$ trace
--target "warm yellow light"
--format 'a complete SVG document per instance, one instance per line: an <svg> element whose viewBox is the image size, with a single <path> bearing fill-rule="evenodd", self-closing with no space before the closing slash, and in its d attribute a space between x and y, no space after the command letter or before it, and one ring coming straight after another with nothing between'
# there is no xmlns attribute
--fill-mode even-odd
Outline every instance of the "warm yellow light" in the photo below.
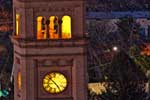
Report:
<svg viewBox="0 0 150 100"><path fill-rule="evenodd" d="M71 20L70 16L64 16L62 19L62 23L63 21L62 26L62 38L65 39L70 39L71 37Z"/></svg>
<svg viewBox="0 0 150 100"><path fill-rule="evenodd" d="M46 39L46 24L45 26L45 30L42 30L42 18L44 17L40 16L38 17L37 18L37 39Z"/></svg>
<svg viewBox="0 0 150 100"><path fill-rule="evenodd" d="M54 21L55 17L58 19L58 17L55 16L51 16L50 19L50 26L49 24L50 30L49 29L50 35L50 39L58 39L59 38L59 34L57 33L60 31L56 32L56 30L54 28ZM58 21L56 23L58 26L57 30L59 30L59 28Z"/></svg>
<svg viewBox="0 0 150 100"><path fill-rule="evenodd" d="M18 72L18 78L17 76L18 85L18 89L21 90L22 83L20 82L22 81L21 76L21 72Z"/></svg>
<svg viewBox="0 0 150 100"><path fill-rule="evenodd" d="M88 84L88 88L93 92L97 94L107 93L105 92L107 92L106 88L107 84L104 82L102 83L90 83Z"/></svg>
<svg viewBox="0 0 150 100"><path fill-rule="evenodd" d="M43 86L46 91L53 94L56 94L61 92L64 91L67 86L67 80L65 76L63 74L59 73L51 73L47 75L46 75L43 80Z"/></svg>
<svg viewBox="0 0 150 100"><path fill-rule="evenodd" d="M16 36L20 35L19 34L19 27L20 19L20 15L18 14L16 14Z"/></svg>

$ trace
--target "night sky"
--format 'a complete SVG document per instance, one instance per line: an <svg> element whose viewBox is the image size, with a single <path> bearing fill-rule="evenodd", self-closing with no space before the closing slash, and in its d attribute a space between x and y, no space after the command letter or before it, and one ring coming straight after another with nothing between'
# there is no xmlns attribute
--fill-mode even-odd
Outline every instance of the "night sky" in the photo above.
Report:
<svg viewBox="0 0 150 100"><path fill-rule="evenodd" d="M150 9L150 0L87 0L87 11L102 11L100 12L107 11L149 11ZM3 8L9 11L13 10L12 9L12 0L0 0L0 9Z"/></svg>

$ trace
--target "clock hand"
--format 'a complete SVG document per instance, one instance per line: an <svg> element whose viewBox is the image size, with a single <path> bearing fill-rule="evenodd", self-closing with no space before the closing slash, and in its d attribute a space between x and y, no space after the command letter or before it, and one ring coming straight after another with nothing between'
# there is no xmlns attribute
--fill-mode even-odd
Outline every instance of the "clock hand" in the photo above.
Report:
<svg viewBox="0 0 150 100"><path fill-rule="evenodd" d="M57 87L59 90L60 91L62 90L60 88L54 80L50 79Z"/></svg>

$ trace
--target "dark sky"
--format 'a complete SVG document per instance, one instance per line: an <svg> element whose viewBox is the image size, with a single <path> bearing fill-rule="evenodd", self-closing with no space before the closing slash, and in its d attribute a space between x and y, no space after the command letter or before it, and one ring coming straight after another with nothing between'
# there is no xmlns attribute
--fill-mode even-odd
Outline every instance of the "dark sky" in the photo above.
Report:
<svg viewBox="0 0 150 100"><path fill-rule="evenodd" d="M88 11L149 11L150 9L150 0L87 0L88 2L87 7Z"/></svg>
<svg viewBox="0 0 150 100"><path fill-rule="evenodd" d="M87 10L90 11L150 11L150 0L87 0ZM0 8L4 7L4 8L8 10L12 10L12 0L0 0Z"/></svg>

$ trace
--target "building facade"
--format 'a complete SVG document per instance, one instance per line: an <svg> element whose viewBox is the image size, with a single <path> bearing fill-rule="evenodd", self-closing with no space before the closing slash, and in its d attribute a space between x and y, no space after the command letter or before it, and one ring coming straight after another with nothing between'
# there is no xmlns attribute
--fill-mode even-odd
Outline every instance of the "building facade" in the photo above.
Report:
<svg viewBox="0 0 150 100"><path fill-rule="evenodd" d="M12 41L14 45L14 100L87 100L87 75L86 77L87 57L86 52L87 42L85 38L84 24L85 20L85 0L13 0L13 13L14 33L12 37Z"/></svg>

